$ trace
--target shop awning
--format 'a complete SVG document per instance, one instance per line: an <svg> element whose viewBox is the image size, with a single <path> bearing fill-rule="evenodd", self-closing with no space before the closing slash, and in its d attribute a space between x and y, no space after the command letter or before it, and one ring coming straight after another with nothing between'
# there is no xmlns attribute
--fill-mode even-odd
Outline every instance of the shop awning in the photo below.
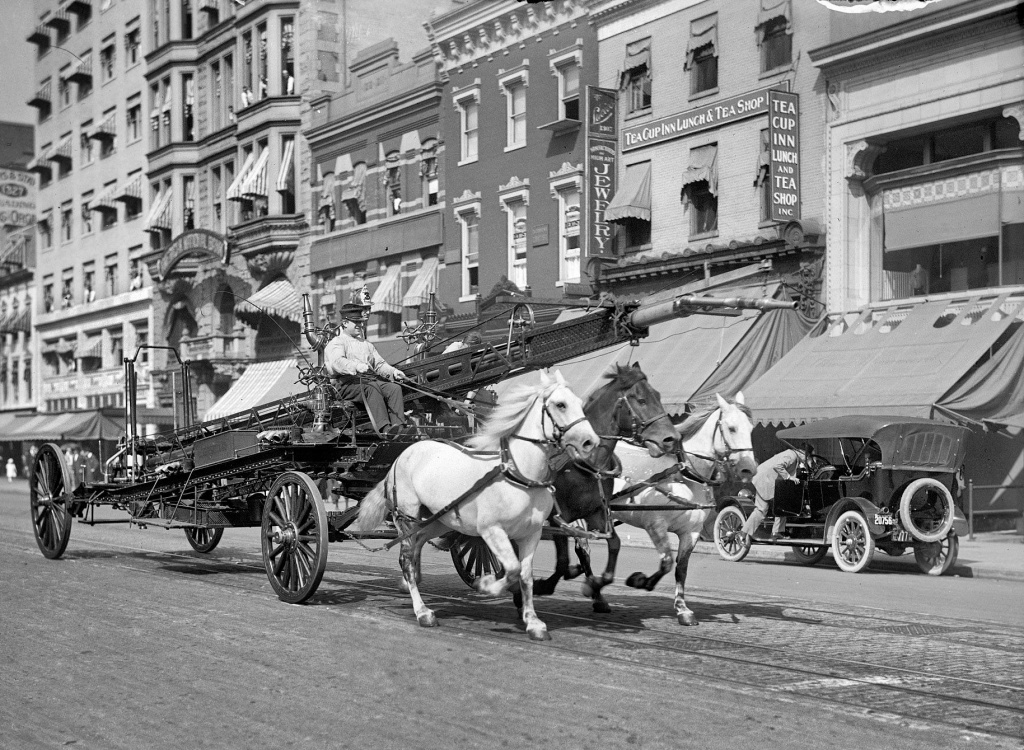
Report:
<svg viewBox="0 0 1024 750"><path fill-rule="evenodd" d="M173 189L167 189L158 195L152 206L146 222L143 227L143 230L153 232L163 230L170 230L172 226L171 217L171 203L173 196Z"/></svg>
<svg viewBox="0 0 1024 750"><path fill-rule="evenodd" d="M62 439L67 440L116 440L125 434L125 425L122 417L120 421L97 411L76 414L77 420L65 427Z"/></svg>
<svg viewBox="0 0 1024 750"><path fill-rule="evenodd" d="M380 282L371 299L371 312L388 312L397 314L402 312L402 298L399 280L400 280L401 266L396 263L387 268Z"/></svg>
<svg viewBox="0 0 1024 750"><path fill-rule="evenodd" d="M985 362L937 402L940 412L956 415L977 422L991 422L1012 426L1024 426L1024 327L1021 327Z"/></svg>
<svg viewBox="0 0 1024 750"><path fill-rule="evenodd" d="M243 200L242 189L256 160L255 153L250 152L247 157L241 168L229 186L226 194L228 199L235 200Z"/></svg>
<svg viewBox="0 0 1024 750"><path fill-rule="evenodd" d="M633 218L651 222L651 161L639 164L626 166L622 184L610 201L604 212L605 220L614 222L623 221L628 218Z"/></svg>
<svg viewBox="0 0 1024 750"><path fill-rule="evenodd" d="M51 414L39 414L31 416L19 418L6 435L6 439L12 441L31 440L38 439L30 436L37 434L49 422L53 422L55 416ZM55 439L60 439L58 435Z"/></svg>
<svg viewBox="0 0 1024 750"><path fill-rule="evenodd" d="M290 281L284 278L278 278L265 286L245 300L238 303L235 312L241 317L247 319L258 318L261 312L276 316L283 319L301 323L302 317L302 304L299 296Z"/></svg>
<svg viewBox="0 0 1024 750"><path fill-rule="evenodd" d="M439 262L437 256L425 259L402 300L402 307L418 307L429 302L429 294L436 291L437 273Z"/></svg>
<svg viewBox="0 0 1024 750"><path fill-rule="evenodd" d="M934 404L979 361L1015 318L1024 299L1004 293L967 296L946 301L894 304L890 307L869 309L823 322L745 392L746 402L760 423L798 422L851 414L877 414L932 417Z"/></svg>
<svg viewBox="0 0 1024 750"><path fill-rule="evenodd" d="M294 170L292 165L295 144L294 140L289 140L286 144L276 184L276 190L279 192L294 192Z"/></svg>
<svg viewBox="0 0 1024 750"><path fill-rule="evenodd" d="M297 384L299 374L296 358L275 361L254 363L248 366L244 373L204 416L204 421L219 419L301 392L303 387Z"/></svg>
<svg viewBox="0 0 1024 750"><path fill-rule="evenodd" d="M269 149L264 149L250 171L241 189L242 197L248 200L259 197L267 197L267 164L269 153Z"/></svg>
<svg viewBox="0 0 1024 750"><path fill-rule="evenodd" d="M0 442L6 441L15 439L8 436L16 427L30 416L23 413L11 412L0 412Z"/></svg>

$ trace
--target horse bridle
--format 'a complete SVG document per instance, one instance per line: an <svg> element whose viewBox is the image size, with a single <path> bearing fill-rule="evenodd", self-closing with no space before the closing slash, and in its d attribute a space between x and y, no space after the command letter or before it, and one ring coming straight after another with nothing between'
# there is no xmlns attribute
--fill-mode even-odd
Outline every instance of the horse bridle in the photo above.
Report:
<svg viewBox="0 0 1024 750"><path fill-rule="evenodd" d="M623 394L618 397L613 413L616 419L616 424L618 424L618 417L621 407L624 405L629 413L632 434L624 439L635 444L640 445L644 444L643 432L652 424L663 418L669 419L667 412L663 411L652 417L650 419L644 420L630 401L627 394ZM612 436L601 436L604 437L614 437ZM617 438L621 436L613 436Z"/></svg>
<svg viewBox="0 0 1024 750"><path fill-rule="evenodd" d="M712 438L712 445L715 455L711 457L688 449L685 454L709 461L712 465L711 473L707 477L703 476L690 465L689 470L703 483L709 485L714 484L713 478L716 470L720 465L724 463L735 453L752 452L752 448L736 448L731 445L722 426L723 415L720 409ZM720 434L725 447L724 453L716 448L716 437Z"/></svg>
<svg viewBox="0 0 1024 750"><path fill-rule="evenodd" d="M531 438L520 435L516 432L509 435L509 439L517 439L539 445L552 445L563 449L562 438L577 425L589 419L584 415L564 426L558 424L549 408L548 403L556 388L542 400L541 431L546 433L545 418L551 420L551 438Z"/></svg>

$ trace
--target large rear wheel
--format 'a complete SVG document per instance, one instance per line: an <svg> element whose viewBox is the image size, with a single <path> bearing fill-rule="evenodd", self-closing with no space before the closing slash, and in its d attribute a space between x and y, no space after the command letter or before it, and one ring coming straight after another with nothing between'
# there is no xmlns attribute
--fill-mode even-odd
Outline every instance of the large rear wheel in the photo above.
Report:
<svg viewBox="0 0 1024 750"><path fill-rule="evenodd" d="M184 532L189 543L197 552L206 553L210 552L217 547L223 535L224 528L208 528L196 527L194 528L185 528Z"/></svg>
<svg viewBox="0 0 1024 750"><path fill-rule="evenodd" d="M750 549L750 543L742 539L741 531L746 520L742 512L738 507L731 505L723 508L717 515L714 525L714 539L716 548L720 556L727 561L736 562L743 560L747 555Z"/></svg>
<svg viewBox="0 0 1024 750"><path fill-rule="evenodd" d="M286 472L275 480L265 501L263 510L261 542L264 564L270 583L281 600L295 604L303 602L315 592L325 571L328 551L328 529L326 512L321 494L313 480L303 472Z"/></svg>
<svg viewBox="0 0 1024 750"><path fill-rule="evenodd" d="M792 550L797 562L806 565L813 565L821 561L827 554L828 550L828 546L794 546Z"/></svg>
<svg viewBox="0 0 1024 750"><path fill-rule="evenodd" d="M450 551L454 566L459 575L466 584L473 587L477 579L489 574L499 578L504 576L505 570L482 538L459 534L453 542Z"/></svg>
<svg viewBox="0 0 1024 750"><path fill-rule="evenodd" d="M955 531L951 531L947 537L940 542L918 544L914 546L915 559L920 570L928 575L939 576L947 574L957 560L959 546L958 537Z"/></svg>
<svg viewBox="0 0 1024 750"><path fill-rule="evenodd" d="M928 543L939 542L945 539L952 528L954 520L954 505L951 493L942 483L930 476L912 481L905 489L901 497L898 510L901 523L915 540Z"/></svg>
<svg viewBox="0 0 1024 750"><path fill-rule="evenodd" d="M859 510L849 510L840 515L836 523L832 540L833 555L839 568L845 572L856 573L861 571L869 565L873 556L875 548L875 542L871 535L864 515Z"/></svg>
<svg viewBox="0 0 1024 750"><path fill-rule="evenodd" d="M47 443L40 447L33 464L30 487L30 505L35 539L42 554L49 559L57 559L63 554L69 541L72 517L69 507L71 501L72 475L63 453L55 444Z"/></svg>

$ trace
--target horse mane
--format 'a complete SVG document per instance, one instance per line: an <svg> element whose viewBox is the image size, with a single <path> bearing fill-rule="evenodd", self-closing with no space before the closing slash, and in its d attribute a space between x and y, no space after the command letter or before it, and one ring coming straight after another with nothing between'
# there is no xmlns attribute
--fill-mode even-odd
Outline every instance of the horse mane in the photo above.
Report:
<svg viewBox="0 0 1024 750"><path fill-rule="evenodd" d="M706 407L687 416L684 421L676 425L681 435L683 441L691 440L703 426L710 416L720 408L717 405ZM752 420L752 410L744 404L740 404L735 402L729 402L743 413L747 418Z"/></svg>
<svg viewBox="0 0 1024 750"><path fill-rule="evenodd" d="M526 414L538 398L544 398L560 384L554 382L548 386L526 384L516 387L505 394L487 418L481 431L466 440L466 445L475 450L492 450L498 448L502 439L510 435L522 422Z"/></svg>
<svg viewBox="0 0 1024 750"><path fill-rule="evenodd" d="M607 389L614 387L615 391L622 392L630 389L637 383L647 378L639 367L625 366L615 363L606 372L602 374L602 378L609 382L594 390L588 397L584 405L585 411L596 400L604 396Z"/></svg>

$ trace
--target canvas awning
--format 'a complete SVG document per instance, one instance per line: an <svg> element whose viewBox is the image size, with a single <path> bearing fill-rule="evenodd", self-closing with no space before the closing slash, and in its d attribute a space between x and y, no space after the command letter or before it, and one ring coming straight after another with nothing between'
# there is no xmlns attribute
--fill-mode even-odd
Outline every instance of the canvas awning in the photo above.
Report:
<svg viewBox="0 0 1024 750"><path fill-rule="evenodd" d="M89 138L98 139L114 138L116 135L116 112L113 111L88 134Z"/></svg>
<svg viewBox="0 0 1024 750"><path fill-rule="evenodd" d="M651 72L651 37L626 44L625 57L620 78L620 88L624 88L629 80L632 73L643 68Z"/></svg>
<svg viewBox="0 0 1024 750"><path fill-rule="evenodd" d="M6 439L13 441L48 439L60 439L60 436L38 438L34 436L40 433L48 423L54 422L54 414L38 414L32 416L19 418L18 420L6 435Z"/></svg>
<svg viewBox="0 0 1024 750"><path fill-rule="evenodd" d="M111 440L118 439L126 433L123 418L119 421L98 411L76 414L77 420L68 424L65 428L62 439L67 440Z"/></svg>
<svg viewBox="0 0 1024 750"><path fill-rule="evenodd" d="M387 268L380 282L371 299L371 312L388 312L397 314L402 312L402 300L400 280L401 266L396 263Z"/></svg>
<svg viewBox="0 0 1024 750"><path fill-rule="evenodd" d="M141 171L130 177L125 186L115 192L114 199L120 201L125 202L132 200L141 202L142 198L142 183L143 175Z"/></svg>
<svg viewBox="0 0 1024 750"><path fill-rule="evenodd" d="M685 55L684 70L689 70L694 62L696 52L710 45L714 56L718 54L717 48L718 44L717 13L714 13L691 21L690 30L690 36L688 40Z"/></svg>
<svg viewBox="0 0 1024 750"><path fill-rule="evenodd" d="M779 423L807 421L849 414L877 414L932 417L933 406L965 373L975 365L1013 321L1024 299L989 293L943 301L896 304L889 307L866 310L820 324L744 393L757 421Z"/></svg>
<svg viewBox="0 0 1024 750"><path fill-rule="evenodd" d="M267 164L269 153L269 149L264 149L250 171L244 183L241 188L242 197L248 200L259 197L267 197Z"/></svg>
<svg viewBox="0 0 1024 750"><path fill-rule="evenodd" d="M768 24L776 19L781 18L785 20L787 33L791 32L792 26L792 17L791 0L760 0L760 6L755 27L755 31L757 35L757 44L759 45L763 42L765 29Z"/></svg>
<svg viewBox="0 0 1024 750"><path fill-rule="evenodd" d="M303 389L297 383L299 376L297 359L291 359L252 363L243 374L204 416L204 421L219 419L298 393Z"/></svg>
<svg viewBox="0 0 1024 750"><path fill-rule="evenodd" d="M80 358L102 358L102 336L96 336L87 339L83 348L76 354Z"/></svg>
<svg viewBox="0 0 1024 750"><path fill-rule="evenodd" d="M170 230L172 226L171 219L171 203L173 195L173 189L167 189L162 192L154 202L143 228L144 231L151 231Z"/></svg>
<svg viewBox="0 0 1024 750"><path fill-rule="evenodd" d="M52 168L47 160L45 160L41 154L29 161L26 167L26 171L35 173L48 175L52 173Z"/></svg>
<svg viewBox="0 0 1024 750"><path fill-rule="evenodd" d="M11 412L0 412L0 441L7 441L15 438L8 437L15 428L29 416L23 413Z"/></svg>
<svg viewBox="0 0 1024 750"><path fill-rule="evenodd" d="M686 189L689 185L701 181L707 181L709 192L713 195L717 195L718 178L717 163L717 145L708 145L691 149L687 169L683 172L682 186L683 198L686 199Z"/></svg>
<svg viewBox="0 0 1024 750"><path fill-rule="evenodd" d="M639 164L627 166L621 185L609 202L604 212L605 220L615 222L623 221L628 218L633 218L651 222L651 162L647 161Z"/></svg>
<svg viewBox="0 0 1024 750"><path fill-rule="evenodd" d="M226 194L228 199L233 200L243 200L242 189L256 160L256 156L254 152L250 152L239 171L229 186Z"/></svg>
<svg viewBox="0 0 1024 750"><path fill-rule="evenodd" d="M418 307L429 302L429 294L436 291L438 260L437 256L425 259L402 300L402 307Z"/></svg>
<svg viewBox="0 0 1024 750"><path fill-rule="evenodd" d="M294 192L294 170L292 166L295 142L294 139L287 141L281 163L276 184L276 190L279 192Z"/></svg>
<svg viewBox="0 0 1024 750"><path fill-rule="evenodd" d="M1024 426L1024 327L1021 327L985 362L937 402L940 412L954 415L978 422L990 422L1017 427Z"/></svg>
<svg viewBox="0 0 1024 750"><path fill-rule="evenodd" d="M283 319L301 323L302 317L302 304L299 296L290 281L285 278L279 278L272 281L245 300L237 302L235 313L239 316L250 320L258 317L261 312L276 316Z"/></svg>
<svg viewBox="0 0 1024 750"><path fill-rule="evenodd" d="M118 189L115 181L104 188L89 201L89 210L98 211L117 211L117 204L114 202Z"/></svg>
<svg viewBox="0 0 1024 750"><path fill-rule="evenodd" d="M72 161L72 150L71 135L69 134L62 138L46 153L45 158L51 161L57 160L69 163Z"/></svg>

